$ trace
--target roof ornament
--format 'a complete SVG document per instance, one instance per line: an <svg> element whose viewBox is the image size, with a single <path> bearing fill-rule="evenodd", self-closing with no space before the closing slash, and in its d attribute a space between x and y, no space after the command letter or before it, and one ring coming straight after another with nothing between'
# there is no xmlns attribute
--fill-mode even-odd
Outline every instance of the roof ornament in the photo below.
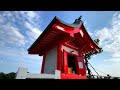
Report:
<svg viewBox="0 0 120 90"><path fill-rule="evenodd" d="M81 21L82 15L77 19L75 19L74 24L79 24Z"/></svg>
<svg viewBox="0 0 120 90"><path fill-rule="evenodd" d="M77 19L80 20L81 20L82 16L82 15Z"/></svg>
<svg viewBox="0 0 120 90"><path fill-rule="evenodd" d="M99 39L95 39L94 41L98 46L100 41Z"/></svg>

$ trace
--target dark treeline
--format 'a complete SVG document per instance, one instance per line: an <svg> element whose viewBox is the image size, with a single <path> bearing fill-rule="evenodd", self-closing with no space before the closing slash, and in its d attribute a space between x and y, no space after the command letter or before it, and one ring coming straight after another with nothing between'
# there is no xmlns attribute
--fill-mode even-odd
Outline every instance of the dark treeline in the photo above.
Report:
<svg viewBox="0 0 120 90"><path fill-rule="evenodd" d="M15 74L15 72L11 72L7 74L6 74L2 72L0 72L0 79L15 79L16 72Z"/></svg>

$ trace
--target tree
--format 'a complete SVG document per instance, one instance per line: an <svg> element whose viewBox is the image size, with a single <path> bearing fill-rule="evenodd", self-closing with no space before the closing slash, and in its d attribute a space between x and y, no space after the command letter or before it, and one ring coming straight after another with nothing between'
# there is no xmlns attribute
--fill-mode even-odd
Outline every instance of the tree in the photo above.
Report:
<svg viewBox="0 0 120 90"><path fill-rule="evenodd" d="M2 72L0 72L0 79L5 79L5 74Z"/></svg>
<svg viewBox="0 0 120 90"><path fill-rule="evenodd" d="M16 73L12 72L7 74L6 75L6 79L15 79L15 77Z"/></svg>
<svg viewBox="0 0 120 90"><path fill-rule="evenodd" d="M6 74L2 72L0 74L0 79L15 79L15 77L16 73L13 72Z"/></svg>

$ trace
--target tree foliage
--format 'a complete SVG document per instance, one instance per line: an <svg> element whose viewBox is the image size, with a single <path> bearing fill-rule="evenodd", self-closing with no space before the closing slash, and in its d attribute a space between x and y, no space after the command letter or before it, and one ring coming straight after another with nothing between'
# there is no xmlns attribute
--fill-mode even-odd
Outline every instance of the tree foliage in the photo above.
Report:
<svg viewBox="0 0 120 90"><path fill-rule="evenodd" d="M15 79L15 76L17 74L13 72L6 74L2 72L0 72L0 79Z"/></svg>

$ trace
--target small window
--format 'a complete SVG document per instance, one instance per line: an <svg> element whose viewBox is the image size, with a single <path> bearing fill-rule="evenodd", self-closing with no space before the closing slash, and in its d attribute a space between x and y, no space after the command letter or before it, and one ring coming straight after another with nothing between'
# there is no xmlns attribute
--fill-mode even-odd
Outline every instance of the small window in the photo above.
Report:
<svg viewBox="0 0 120 90"><path fill-rule="evenodd" d="M79 68L83 69L83 63L81 62L79 62Z"/></svg>

